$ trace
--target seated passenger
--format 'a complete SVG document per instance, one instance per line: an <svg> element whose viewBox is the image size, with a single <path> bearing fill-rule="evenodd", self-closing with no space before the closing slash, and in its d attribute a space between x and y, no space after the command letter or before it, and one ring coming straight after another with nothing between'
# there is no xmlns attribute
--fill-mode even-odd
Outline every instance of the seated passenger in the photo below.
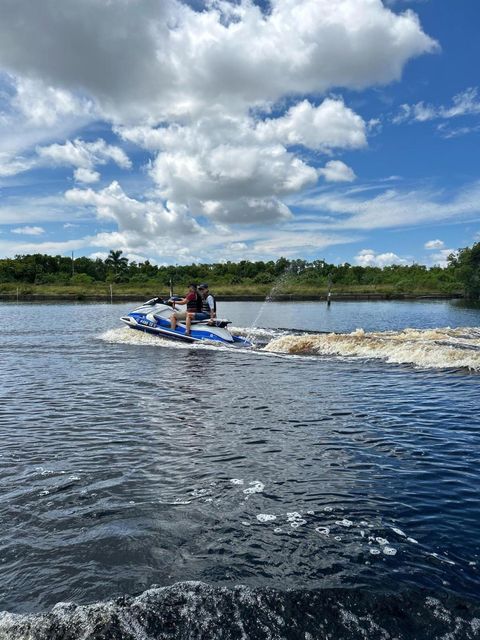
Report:
<svg viewBox="0 0 480 640"><path fill-rule="evenodd" d="M208 284L204 283L199 285L198 289L202 297L202 315L205 316L201 319L209 319L209 324L213 324L216 317L216 302L215 298L209 291Z"/></svg>

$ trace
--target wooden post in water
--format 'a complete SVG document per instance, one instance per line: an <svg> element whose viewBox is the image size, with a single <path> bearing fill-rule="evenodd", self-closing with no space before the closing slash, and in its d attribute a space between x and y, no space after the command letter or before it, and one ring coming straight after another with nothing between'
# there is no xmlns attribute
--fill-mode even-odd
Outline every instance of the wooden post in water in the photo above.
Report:
<svg viewBox="0 0 480 640"><path fill-rule="evenodd" d="M328 274L328 284L327 303L327 307L330 307L331 303L331 294L332 278L331 274Z"/></svg>
<svg viewBox="0 0 480 640"><path fill-rule="evenodd" d="M19 304L19 288L17 285L16 292L17 304Z"/></svg>

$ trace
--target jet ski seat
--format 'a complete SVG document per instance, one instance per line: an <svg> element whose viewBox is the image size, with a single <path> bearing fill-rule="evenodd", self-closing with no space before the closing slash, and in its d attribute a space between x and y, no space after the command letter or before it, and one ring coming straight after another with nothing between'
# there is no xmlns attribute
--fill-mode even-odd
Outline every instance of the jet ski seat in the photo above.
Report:
<svg viewBox="0 0 480 640"><path fill-rule="evenodd" d="M231 324L231 321L226 319L215 319L211 326L214 326L224 328L228 326L228 324ZM209 322L208 318L205 320L192 320L192 325L195 324L203 324L207 325Z"/></svg>

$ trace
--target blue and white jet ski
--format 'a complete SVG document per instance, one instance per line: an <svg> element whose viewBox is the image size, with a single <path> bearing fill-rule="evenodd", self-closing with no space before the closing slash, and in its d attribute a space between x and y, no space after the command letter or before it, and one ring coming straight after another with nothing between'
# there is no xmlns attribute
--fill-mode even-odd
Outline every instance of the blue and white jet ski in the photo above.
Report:
<svg viewBox="0 0 480 640"><path fill-rule="evenodd" d="M252 346L245 338L232 335L227 328L231 321L223 319L216 319L212 322L208 320L200 321L192 321L190 335L185 335L185 321L178 321L176 329L172 329L170 325L170 319L174 311L171 304L175 297L167 300L156 298L149 300L125 316L121 317L121 321L131 328L157 335L161 337L168 338L190 343L205 341L241 346Z"/></svg>

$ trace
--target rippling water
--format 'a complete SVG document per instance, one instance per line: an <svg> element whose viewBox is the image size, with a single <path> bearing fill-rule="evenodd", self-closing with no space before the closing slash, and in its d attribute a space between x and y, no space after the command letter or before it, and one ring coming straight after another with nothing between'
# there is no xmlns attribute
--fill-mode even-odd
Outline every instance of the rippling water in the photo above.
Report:
<svg viewBox="0 0 480 640"><path fill-rule="evenodd" d="M300 638L333 637L439 637L445 628L456 638L477 637L480 630L480 508L479 504L480 310L449 303L334 303L329 310L322 303L271 303L261 310L256 303L223 303L220 311L257 344L252 350L171 343L121 327L118 319L132 305L0 304L0 436L0 611L0 638L97 638L108 622L111 638L201 637L188 634L202 618L211 637L237 637L242 624L256 624L245 637L267 638L262 629L278 630L271 637ZM46 617L40 614L65 601L72 602ZM395 624L392 607L404 611ZM410 632L421 618L425 629ZM178 634L167 635L170 623Z"/></svg>

